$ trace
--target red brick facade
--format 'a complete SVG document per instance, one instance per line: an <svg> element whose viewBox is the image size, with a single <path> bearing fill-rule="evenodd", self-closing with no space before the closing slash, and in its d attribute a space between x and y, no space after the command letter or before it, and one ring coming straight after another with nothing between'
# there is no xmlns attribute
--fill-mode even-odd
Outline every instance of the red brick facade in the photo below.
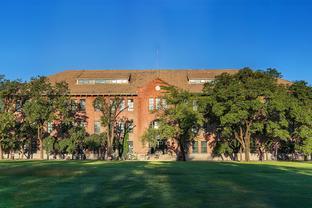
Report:
<svg viewBox="0 0 312 208"><path fill-rule="evenodd" d="M49 77L51 82L67 81L74 100L85 99L85 110L87 118L86 127L88 133L93 135L95 122L100 121L101 113L96 111L93 106L93 102L96 96L120 96L124 98L127 106L128 100L133 100L134 103L133 110L127 108L121 115L133 120L135 128L129 136L129 141L133 141L133 153L140 155L146 155L149 151L148 144L143 144L141 138L145 131L155 119L155 115L157 111L150 111L149 106L149 100L153 98L153 105L156 109L156 100L162 97L163 93L161 86L166 85L171 85L191 91L196 93L202 91L203 83L195 84L191 83L192 80L205 80L203 81L211 80L217 75L221 74L222 72L235 73L235 70L229 70L225 71L219 70L166 70L162 71L158 70L151 70L137 71L128 70L126 71L99 70L95 71L67 71ZM212 140L202 132L201 132L198 138L197 148L198 152L190 155L204 159L209 159L211 151ZM127 79L127 83L117 84L118 83L102 84L97 84L94 80L105 79L111 80L116 79ZM78 79L88 79L94 82L93 84L79 84ZM157 101L162 102L161 99ZM205 145L205 147L200 146Z"/></svg>

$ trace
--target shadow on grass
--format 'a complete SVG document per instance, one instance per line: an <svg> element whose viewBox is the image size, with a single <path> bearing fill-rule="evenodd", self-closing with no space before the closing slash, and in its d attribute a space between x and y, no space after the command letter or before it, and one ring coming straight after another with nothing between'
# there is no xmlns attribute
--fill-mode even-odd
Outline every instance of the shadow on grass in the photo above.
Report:
<svg viewBox="0 0 312 208"><path fill-rule="evenodd" d="M91 161L18 161L16 162L0 162L0 207L312 207L311 197L312 177L312 163L245 163L223 162L113 162Z"/></svg>

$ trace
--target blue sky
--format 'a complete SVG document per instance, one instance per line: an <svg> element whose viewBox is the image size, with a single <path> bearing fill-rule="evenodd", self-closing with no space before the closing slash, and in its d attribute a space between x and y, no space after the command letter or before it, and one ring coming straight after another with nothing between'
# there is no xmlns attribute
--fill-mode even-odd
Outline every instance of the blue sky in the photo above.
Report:
<svg viewBox="0 0 312 208"><path fill-rule="evenodd" d="M241 68L247 66L257 69L276 68L289 80L305 80L312 84L312 1L308 0L19 0L0 0L0 74L4 74L11 79L20 78L27 79L36 75L47 75L69 69L150 69L159 68L168 69L188 68L192 69L201 68Z"/></svg>

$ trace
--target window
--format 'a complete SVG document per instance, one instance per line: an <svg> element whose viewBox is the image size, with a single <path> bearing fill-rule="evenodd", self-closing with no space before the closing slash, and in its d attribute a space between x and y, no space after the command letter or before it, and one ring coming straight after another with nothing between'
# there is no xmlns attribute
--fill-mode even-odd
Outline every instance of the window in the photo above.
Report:
<svg viewBox="0 0 312 208"><path fill-rule="evenodd" d="M77 99L73 99L71 103L71 110L76 111L77 111L78 106L79 104Z"/></svg>
<svg viewBox="0 0 312 208"><path fill-rule="evenodd" d="M128 150L131 155L133 152L133 141L128 141L128 144L129 150Z"/></svg>
<svg viewBox="0 0 312 208"><path fill-rule="evenodd" d="M134 109L134 103L133 99L128 99L128 111L133 111Z"/></svg>
<svg viewBox="0 0 312 208"><path fill-rule="evenodd" d="M130 81L127 79L122 78L118 79L89 79L85 78L87 79L78 79L77 82L78 85L85 85L89 84L87 85L102 84L126 84Z"/></svg>
<svg viewBox="0 0 312 208"><path fill-rule="evenodd" d="M15 108L17 112L21 112L22 108L22 102L20 100L16 102Z"/></svg>
<svg viewBox="0 0 312 208"><path fill-rule="evenodd" d="M159 110L161 106L161 99L160 98L156 98L156 109Z"/></svg>
<svg viewBox="0 0 312 208"><path fill-rule="evenodd" d="M207 141L201 141L201 153L207 153Z"/></svg>
<svg viewBox="0 0 312 208"><path fill-rule="evenodd" d="M162 99L162 106L165 110L167 107L167 103L166 99Z"/></svg>
<svg viewBox="0 0 312 208"><path fill-rule="evenodd" d="M79 124L80 127L85 128L87 127L87 123L85 121L81 121Z"/></svg>
<svg viewBox="0 0 312 208"><path fill-rule="evenodd" d="M79 104L80 111L86 111L86 100L84 99L80 99Z"/></svg>
<svg viewBox="0 0 312 208"><path fill-rule="evenodd" d="M157 129L159 128L159 124L158 120L155 120L151 123L152 127L152 128Z"/></svg>
<svg viewBox="0 0 312 208"><path fill-rule="evenodd" d="M198 153L198 141L194 141L192 147L192 153Z"/></svg>
<svg viewBox="0 0 312 208"><path fill-rule="evenodd" d="M99 105L95 105L94 108L94 109L96 112L100 112L101 110L100 111L100 106Z"/></svg>
<svg viewBox="0 0 312 208"><path fill-rule="evenodd" d="M133 121L129 124L128 129L129 127L129 133L133 133L134 125Z"/></svg>
<svg viewBox="0 0 312 208"><path fill-rule="evenodd" d="M126 105L125 100L122 100L120 104L120 110L124 110L126 107Z"/></svg>
<svg viewBox="0 0 312 208"><path fill-rule="evenodd" d="M48 122L47 127L47 132L50 133L53 131L53 126L52 122Z"/></svg>
<svg viewBox="0 0 312 208"><path fill-rule="evenodd" d="M197 111L198 109L198 104L196 100L193 100L193 111Z"/></svg>
<svg viewBox="0 0 312 208"><path fill-rule="evenodd" d="M99 134L101 131L101 125L100 121L95 121L94 124L94 134Z"/></svg>
<svg viewBox="0 0 312 208"><path fill-rule="evenodd" d="M213 81L213 79L208 79L202 78L204 79L191 79L189 80L189 84L203 84L208 83Z"/></svg>
<svg viewBox="0 0 312 208"><path fill-rule="evenodd" d="M121 133L123 133L125 130L125 123L123 122L118 122L118 126L117 130Z"/></svg>
<svg viewBox="0 0 312 208"><path fill-rule="evenodd" d="M152 111L154 110L154 98L149 98L149 110Z"/></svg>

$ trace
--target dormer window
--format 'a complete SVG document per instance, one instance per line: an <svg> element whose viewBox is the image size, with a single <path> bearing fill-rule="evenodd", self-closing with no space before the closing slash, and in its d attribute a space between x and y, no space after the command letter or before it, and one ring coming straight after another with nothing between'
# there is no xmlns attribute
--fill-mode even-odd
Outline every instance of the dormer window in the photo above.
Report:
<svg viewBox="0 0 312 208"><path fill-rule="evenodd" d="M204 79L189 79L188 83L189 81L189 84L203 84L208 83L213 81L213 79L206 79L202 78Z"/></svg>
<svg viewBox="0 0 312 208"><path fill-rule="evenodd" d="M89 84L87 85L102 84L125 84L129 83L129 80L127 79L121 78L123 79L96 79L80 78L82 79L77 79L77 84L80 85L85 85Z"/></svg>

